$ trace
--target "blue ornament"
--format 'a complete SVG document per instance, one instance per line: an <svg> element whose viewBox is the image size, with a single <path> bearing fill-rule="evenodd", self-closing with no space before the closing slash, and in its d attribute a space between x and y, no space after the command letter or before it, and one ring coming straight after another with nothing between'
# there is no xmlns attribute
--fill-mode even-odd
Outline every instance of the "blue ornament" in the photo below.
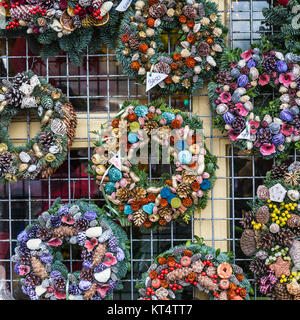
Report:
<svg viewBox="0 0 300 320"><path fill-rule="evenodd" d="M272 134L276 134L279 133L280 129L280 124L276 122L272 122L269 126L270 131Z"/></svg>
<svg viewBox="0 0 300 320"><path fill-rule="evenodd" d="M276 146L281 145L283 144L285 140L285 136L281 133L277 133L279 134L274 135L272 139L272 141Z"/></svg>
<svg viewBox="0 0 300 320"><path fill-rule="evenodd" d="M187 142L184 140L180 140L175 144L175 148L178 150L184 150L187 146Z"/></svg>
<svg viewBox="0 0 300 320"><path fill-rule="evenodd" d="M231 98L234 103L238 103L240 100L240 94L238 92L234 92L232 96L231 97Z"/></svg>
<svg viewBox="0 0 300 320"><path fill-rule="evenodd" d="M122 172L118 169L115 167L113 167L109 170L108 175L108 176L111 182L116 182L121 180L122 178Z"/></svg>
<svg viewBox="0 0 300 320"><path fill-rule="evenodd" d="M169 189L171 188L165 187L160 191L160 194L162 198L166 198L172 194L171 190Z"/></svg>
<svg viewBox="0 0 300 320"><path fill-rule="evenodd" d="M253 59L249 59L247 63L247 66L249 69L253 67L256 67L256 61Z"/></svg>
<svg viewBox="0 0 300 320"><path fill-rule="evenodd" d="M239 76L237 80L237 83L239 87L245 87L248 83L248 77L247 75L243 75L243 74Z"/></svg>
<svg viewBox="0 0 300 320"><path fill-rule="evenodd" d="M181 150L178 154L178 161L182 164L190 164L190 163L192 160L192 155L190 151L186 150L182 151Z"/></svg>
<svg viewBox="0 0 300 320"><path fill-rule="evenodd" d="M97 214L95 212L91 211L88 211L84 213L84 217L88 220L91 221L96 219L97 218Z"/></svg>
<svg viewBox="0 0 300 320"><path fill-rule="evenodd" d="M240 75L240 73L239 69L235 68L233 68L230 72L231 76L234 78L238 78Z"/></svg>
<svg viewBox="0 0 300 320"><path fill-rule="evenodd" d="M298 106L294 106L290 108L290 112L295 116L295 115L299 114L299 110Z"/></svg>
<svg viewBox="0 0 300 320"><path fill-rule="evenodd" d="M286 62L282 60L278 60L276 64L276 68L278 72L283 73L285 73L288 69L287 63Z"/></svg>
<svg viewBox="0 0 300 320"><path fill-rule="evenodd" d="M124 209L124 213L128 215L132 213L133 213L133 211L130 205L125 205Z"/></svg>
<svg viewBox="0 0 300 320"><path fill-rule="evenodd" d="M293 121L293 114L289 111L291 110L285 109L281 111L280 114L280 119L287 122Z"/></svg>
<svg viewBox="0 0 300 320"><path fill-rule="evenodd" d="M175 114L171 112L163 112L162 115L163 118L166 119L168 125L169 124L175 119Z"/></svg>
<svg viewBox="0 0 300 320"><path fill-rule="evenodd" d="M148 215L152 214L155 204L152 202L148 204L143 206L142 208L143 210L144 211L148 214L150 214Z"/></svg>
<svg viewBox="0 0 300 320"><path fill-rule="evenodd" d="M138 117L142 117L146 116L149 112L149 111L148 107L147 107L143 105L141 105L137 106L134 110L134 111L137 116Z"/></svg>
<svg viewBox="0 0 300 320"><path fill-rule="evenodd" d="M139 139L138 140L138 135L135 133L134 132L130 132L128 135L128 142L134 144L132 143L136 143Z"/></svg>
<svg viewBox="0 0 300 320"><path fill-rule="evenodd" d="M235 117L232 113L228 112L226 112L223 114L223 118L226 124L230 124L233 123L234 119L235 121Z"/></svg>
<svg viewBox="0 0 300 320"><path fill-rule="evenodd" d="M112 182L108 182L108 184L107 182L104 188L106 194L107 193L109 195L110 195L114 192L116 191L115 185L116 184Z"/></svg>
<svg viewBox="0 0 300 320"><path fill-rule="evenodd" d="M205 178L201 184L200 183L200 187L202 190L206 190L210 189L211 185L210 181L206 179Z"/></svg>

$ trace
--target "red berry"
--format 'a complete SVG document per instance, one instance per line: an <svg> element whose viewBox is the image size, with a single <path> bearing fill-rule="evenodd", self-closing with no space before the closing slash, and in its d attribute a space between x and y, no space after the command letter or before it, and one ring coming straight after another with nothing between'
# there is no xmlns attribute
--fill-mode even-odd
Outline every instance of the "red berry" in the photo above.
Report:
<svg viewBox="0 0 300 320"><path fill-rule="evenodd" d="M195 287L197 285L197 281L194 281L193 284Z"/></svg>
<svg viewBox="0 0 300 320"><path fill-rule="evenodd" d="M180 286L179 284L178 289L181 290L182 288L181 284Z"/></svg>
<svg viewBox="0 0 300 320"><path fill-rule="evenodd" d="M213 283L217 283L217 280L213 280Z"/></svg>
<svg viewBox="0 0 300 320"><path fill-rule="evenodd" d="M189 278L188 280L186 277L185 282L189 282Z"/></svg>
<svg viewBox="0 0 300 320"><path fill-rule="evenodd" d="M201 273L203 277L204 276L206 275L206 272L203 272Z"/></svg>
<svg viewBox="0 0 300 320"><path fill-rule="evenodd" d="M176 291L177 289L178 288L174 287L173 286L172 291Z"/></svg>

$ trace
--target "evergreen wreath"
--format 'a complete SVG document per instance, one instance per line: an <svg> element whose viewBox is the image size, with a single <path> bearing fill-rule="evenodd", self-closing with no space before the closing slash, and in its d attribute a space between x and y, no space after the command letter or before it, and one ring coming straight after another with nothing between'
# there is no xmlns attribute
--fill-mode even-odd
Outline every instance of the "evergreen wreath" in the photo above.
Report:
<svg viewBox="0 0 300 320"><path fill-rule="evenodd" d="M80 65L83 59L83 55L89 45L89 53L97 51L101 46L103 42L109 47L113 47L114 36L119 18L119 13L115 9L120 0L109 1L101 0L31 0L20 1L10 0L4 0L0 5L6 9L7 16L6 25L6 30L1 31L2 35L9 37L21 36L25 33L29 41L30 48L34 53L38 53L43 57L53 57L59 54L60 50L68 53L71 61L74 65Z"/></svg>
<svg viewBox="0 0 300 320"><path fill-rule="evenodd" d="M163 100L157 100L147 105L141 105L137 102L125 102L117 116L100 132L96 132L99 136L91 162L90 172L95 179L107 202L110 213L118 219L122 225L142 226L148 228L156 226L163 226L172 220L188 222L196 208L203 208L207 205L208 193L213 187L215 181L216 159L205 146L202 129L202 122L199 118L172 108L164 103ZM146 171L150 164L156 163L162 167L164 156L170 157L169 166L159 179L150 179ZM119 151L121 155L119 169L113 160ZM152 149L152 142L157 143L157 155ZM151 159L148 163L148 152Z"/></svg>
<svg viewBox="0 0 300 320"><path fill-rule="evenodd" d="M253 211L244 212L241 223L244 229L240 241L241 248L245 255L252 258L250 265L250 270L255 273L258 281L259 290L262 295L271 297L277 300L300 300L300 241L296 239L300 236L300 217L299 210L300 188L299 184L300 180L300 162L295 162L291 164L284 163L274 166L271 171L267 172L266 177L262 185L258 185L255 202L249 204Z"/></svg>
<svg viewBox="0 0 300 320"><path fill-rule="evenodd" d="M221 253L219 249L215 250L203 243L203 239L198 238L196 244L189 241L185 244L176 246L162 253L154 259L153 263L138 282L136 287L139 288L140 300L163 300L180 299L180 296L184 289L193 286L202 292L208 293L210 299L219 300L249 300L249 295L251 287L249 282L243 273L243 269L232 262L232 253Z"/></svg>
<svg viewBox="0 0 300 320"><path fill-rule="evenodd" d="M0 180L3 184L7 181L14 182L18 180L34 179L38 177L46 178L52 175L57 168L61 165L67 156L67 153L75 137L75 133L77 124L77 119L73 107L61 90L53 87L45 79L40 78L31 71L16 74L12 81L3 80L0 87ZM8 128L12 118L24 110L31 112L40 119L41 127L41 131L24 145L20 146L16 146L10 141L9 137Z"/></svg>
<svg viewBox="0 0 300 320"><path fill-rule="evenodd" d="M71 204L63 204L58 198L50 209L39 216L37 222L29 226L16 237L18 242L12 259L15 263L14 270L20 279L23 293L27 295L33 300L62 300L94 300L111 299L113 291L123 289L120 281L126 274L128 267L129 251L126 244L127 238L126 233L116 224L103 216L103 211L94 204L90 204L82 200L77 201ZM70 272L68 267L63 262L63 248L71 245L74 250L79 248L81 253L82 267L80 271Z"/></svg>
<svg viewBox="0 0 300 320"><path fill-rule="evenodd" d="M117 52L117 58L121 64L125 73L132 77L138 78L140 82L145 83L147 73L153 68L153 72L163 73L169 75L166 79L158 84L157 89L163 92L169 92L184 91L190 93L195 91L203 86L203 82L211 77L214 71L218 66L218 60L224 47L224 40L227 30L222 24L218 15L218 9L216 3L205 0L178 1L156 0L140 0L135 3L135 9L128 10L121 22ZM179 38L174 52L167 54L161 39L161 33L179 28Z"/></svg>
<svg viewBox="0 0 300 320"><path fill-rule="evenodd" d="M298 63L300 56L290 53L284 54L272 49L272 43L262 42L253 48L242 52L240 48L225 51L222 60L221 70L216 76L215 80L209 84L208 89L212 109L215 115L214 123L222 132L226 131L230 139L237 147L251 151L265 158L282 157L287 153L294 143L297 149L299 148L300 129L300 117L299 112L300 98L300 67ZM274 98L271 94L273 90Z"/></svg>
<svg viewBox="0 0 300 320"><path fill-rule="evenodd" d="M293 22L299 25L300 22L299 11L300 10L293 12L293 7L300 5L300 2L297 0L279 0L277 5L275 1L274 7L266 8L262 10L265 20L264 19L263 24L268 26L268 31L264 33L265 37L272 42L274 49L282 50L283 47L292 52L299 54L300 52L300 29L293 27Z"/></svg>

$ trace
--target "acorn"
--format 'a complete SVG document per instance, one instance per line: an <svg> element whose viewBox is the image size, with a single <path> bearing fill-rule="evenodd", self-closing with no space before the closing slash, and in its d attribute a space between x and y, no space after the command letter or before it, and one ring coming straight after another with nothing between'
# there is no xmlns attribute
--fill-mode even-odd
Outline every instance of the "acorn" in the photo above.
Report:
<svg viewBox="0 0 300 320"><path fill-rule="evenodd" d="M144 23L140 23L142 22L138 23L137 29L140 31L144 30Z"/></svg>

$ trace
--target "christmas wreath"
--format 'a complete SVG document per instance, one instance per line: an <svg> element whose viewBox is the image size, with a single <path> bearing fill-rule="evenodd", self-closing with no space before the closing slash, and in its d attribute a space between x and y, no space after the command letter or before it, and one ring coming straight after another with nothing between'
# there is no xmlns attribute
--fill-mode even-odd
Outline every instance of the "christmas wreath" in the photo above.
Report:
<svg viewBox="0 0 300 320"><path fill-rule="evenodd" d="M188 113L173 109L160 99L146 106L128 101L124 103L118 115L99 134L99 140L95 144L96 148L92 157L90 172L96 179L100 191L102 191L108 204L111 213L120 220L122 225L129 225L149 227L159 225L163 226L172 220L184 220L187 224L195 208L203 208L207 205L208 192L213 186L215 180L216 158L210 154L204 143L202 133L202 123L197 116L190 117ZM149 179L146 169L153 163L160 165L167 164L169 173L164 173L157 179Z"/></svg>
<svg viewBox="0 0 300 320"><path fill-rule="evenodd" d="M3 80L0 87L0 181L3 183L7 181L14 182L18 180L33 179L39 176L43 178L49 177L63 162L67 156L68 151L75 136L77 120L73 107L67 99L61 92L61 90L53 87L44 79L39 77L32 72L28 71L16 75L11 81ZM9 133L7 129L13 117L25 110L33 112L41 122L41 131L24 145L20 146L16 146L9 140Z"/></svg>
<svg viewBox="0 0 300 320"><path fill-rule="evenodd" d="M249 282L243 273L242 268L232 263L231 253L221 253L220 249L216 250L203 244L203 239L198 239L197 243L188 242L184 245L180 245L166 251L155 258L154 262L142 276L142 280L139 280L136 287L139 288L140 299L145 300L164 300L179 299L182 292L188 287L193 286L202 292L208 293L210 299L219 300L248 300L251 287Z"/></svg>
<svg viewBox="0 0 300 320"><path fill-rule="evenodd" d="M151 71L168 75L166 79L158 84L158 88L165 92L174 92L178 91L193 92L203 86L203 82L211 77L218 64L218 60L224 47L224 37L227 31L219 19L217 5L212 2L204 0L173 1L161 0L140 0L135 3L135 9L127 11L121 22L119 44L117 50L117 58L122 65L124 72L130 76L137 78L144 83L146 78L146 73ZM161 37L161 33L179 28L179 37L174 52L168 55L164 48Z"/></svg>
<svg viewBox="0 0 300 320"><path fill-rule="evenodd" d="M285 56L280 52L269 49L270 43L264 43L256 47L242 52L240 48L224 52L221 71L216 76L215 81L211 82L208 89L212 108L215 115L215 126L223 131L227 131L230 140L241 149L251 150L261 156L268 158L276 157L287 153L292 144L296 142L296 148L298 148L297 142L300 138L300 117L299 113L300 95L300 67L297 63L300 57L288 52ZM274 96L269 94L274 90Z"/></svg>
<svg viewBox="0 0 300 320"><path fill-rule="evenodd" d="M271 41L274 47L280 50L285 47L289 51L299 54L300 52L300 34L299 23L300 21L299 10L294 10L293 8L297 9L300 4L299 0L279 0L277 3L275 2L273 7L267 8L263 8L262 11L265 19L263 23L262 29L264 30L266 24L268 28L264 34L267 39Z"/></svg>
<svg viewBox="0 0 300 320"><path fill-rule="evenodd" d="M299 202L300 196L300 162L295 162L289 165L285 163L275 166L267 173L265 181L257 189L257 196L254 204L250 203L253 211L243 212L243 217L241 223L244 229L240 241L241 248L245 255L252 258L250 265L250 270L255 273L258 280L259 290L262 295L270 296L274 299L281 300L300 300L300 241L296 239L300 236L300 216L299 212L300 208Z"/></svg>
<svg viewBox="0 0 300 320"><path fill-rule="evenodd" d="M109 47L113 46L114 35L119 17L119 13L114 9L119 1L93 0L27 0L23 1L9 0L5 0L0 3L5 8L7 17L6 22L6 29L0 33L8 37L27 34L29 41L30 48L33 52L38 53L43 57L52 57L57 55L60 51L64 51L68 53L73 64L78 65L82 64L82 57L88 45L90 53L99 49L103 40Z"/></svg>
<svg viewBox="0 0 300 320"><path fill-rule="evenodd" d="M38 222L28 226L17 237L18 244L15 250L15 255L11 258L15 262L14 271L19 277L23 292L33 300L54 300L58 299L75 300L95 300L110 299L114 290L118 290L122 288L120 281L126 274L128 266L129 252L126 244L127 238L126 233L116 224L103 216L102 212L96 205L88 203L82 200L66 205L62 204L59 198L48 211L42 213L38 218ZM70 250L71 245L73 250L79 248L82 261L82 270L70 272L70 266L67 267L64 263L63 251L64 247Z"/></svg>

